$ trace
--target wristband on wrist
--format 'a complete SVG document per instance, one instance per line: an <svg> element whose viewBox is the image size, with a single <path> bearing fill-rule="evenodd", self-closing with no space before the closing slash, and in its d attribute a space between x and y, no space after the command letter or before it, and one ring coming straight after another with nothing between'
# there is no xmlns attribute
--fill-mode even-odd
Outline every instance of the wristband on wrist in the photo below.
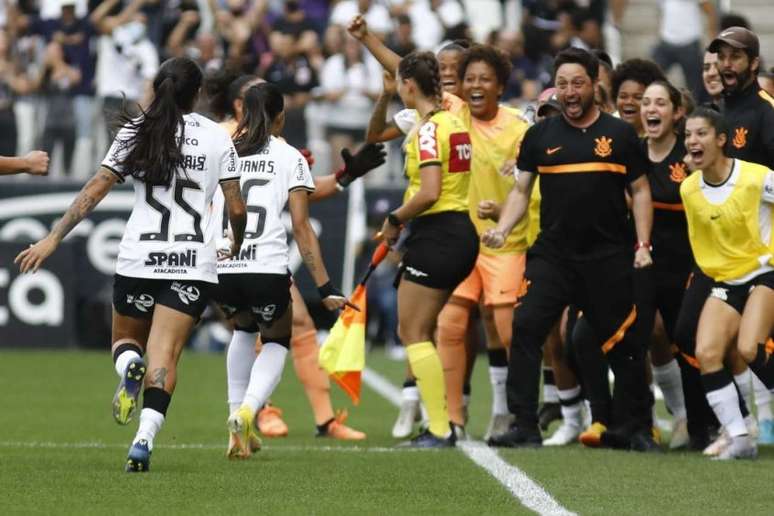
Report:
<svg viewBox="0 0 774 516"><path fill-rule="evenodd" d="M322 286L317 287L318 293L321 299L325 299L332 296L336 296L343 297L343 295L338 289L334 287L330 280Z"/></svg>
<svg viewBox="0 0 774 516"><path fill-rule="evenodd" d="M647 248L649 252L653 250L652 244L648 241L639 241L634 245L634 250L637 251L642 248Z"/></svg>
<svg viewBox="0 0 774 516"><path fill-rule="evenodd" d="M398 217L393 213L395 212L390 212L387 216L387 220L389 224L395 227L399 227L403 224L402 223Z"/></svg>

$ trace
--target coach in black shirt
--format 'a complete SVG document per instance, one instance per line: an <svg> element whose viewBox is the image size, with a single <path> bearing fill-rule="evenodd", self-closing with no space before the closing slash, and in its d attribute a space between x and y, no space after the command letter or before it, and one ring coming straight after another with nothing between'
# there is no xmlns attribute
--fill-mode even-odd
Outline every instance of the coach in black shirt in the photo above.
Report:
<svg viewBox="0 0 774 516"><path fill-rule="evenodd" d="M490 439L490 445L514 447L541 445L541 438L537 423L537 411L542 344L566 305L577 305L602 341L602 348L616 377L614 397L621 401L619 414L614 414L616 442L626 439L632 449L647 451L658 449L652 438L652 399L645 377L645 344L631 328L636 319L632 290L632 267L646 267L652 264L649 240L652 222L652 202L646 173L650 165L633 128L628 124L599 110L594 103L598 66L597 58L586 51L572 48L559 53L555 62L555 84L563 115L542 120L528 130L522 142L517 165L519 172L518 180L507 200L497 227L485 233L482 238L484 245L499 248L514 226L525 215L536 174L540 174L541 211L541 232L528 254L525 281L516 309L507 383L509 410L516 415L516 425L506 434ZM638 242L633 252L627 221L625 194L628 185L631 191Z"/></svg>
<svg viewBox="0 0 774 516"><path fill-rule="evenodd" d="M719 55L717 64L723 84L725 101L723 107L723 114L730 126L728 156L764 165L774 169L774 98L759 87L757 77L760 65L758 36L744 27L730 27L719 34L711 43L708 50Z"/></svg>

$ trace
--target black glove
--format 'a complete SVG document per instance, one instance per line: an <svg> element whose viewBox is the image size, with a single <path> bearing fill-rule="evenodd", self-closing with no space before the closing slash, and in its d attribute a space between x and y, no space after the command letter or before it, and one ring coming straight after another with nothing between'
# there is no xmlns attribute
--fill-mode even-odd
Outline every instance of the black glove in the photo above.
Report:
<svg viewBox="0 0 774 516"><path fill-rule="evenodd" d="M367 143L360 148L353 156L347 148L342 149L341 154L345 164L344 168L336 173L336 180L341 187L346 187L354 180L364 175L371 170L385 163L386 159L386 152L382 143Z"/></svg>
<svg viewBox="0 0 774 516"><path fill-rule="evenodd" d="M342 292L329 281L327 283L321 286L317 287L318 293L322 301L329 297L338 297L344 299L346 299Z"/></svg>

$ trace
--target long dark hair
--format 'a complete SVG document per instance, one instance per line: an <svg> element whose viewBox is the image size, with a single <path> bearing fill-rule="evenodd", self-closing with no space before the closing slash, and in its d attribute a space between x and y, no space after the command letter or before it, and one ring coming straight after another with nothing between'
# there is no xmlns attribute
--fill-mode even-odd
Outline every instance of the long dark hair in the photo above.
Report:
<svg viewBox="0 0 774 516"><path fill-rule="evenodd" d="M263 149L267 144L271 135L271 125L284 110L284 99L280 90L274 84L266 82L249 87L244 94L244 102L243 117L235 132L237 136L234 142L238 155L243 156L257 153Z"/></svg>
<svg viewBox="0 0 774 516"><path fill-rule="evenodd" d="M121 164L125 175L130 175L136 179L150 185L169 187L179 165L183 158L182 147L185 137L185 126L182 115L191 111L202 82L202 72L195 62L187 58L172 58L162 64L153 82L154 98L147 110L141 110L140 117L132 118L126 107L121 118L124 123L124 127L129 129L129 135L123 144L132 147Z"/></svg>
<svg viewBox="0 0 774 516"><path fill-rule="evenodd" d="M731 139L729 132L729 125L726 119L716 110L706 107L697 107L691 114L686 117L686 120L694 118L700 118L706 120L710 126L714 128L716 135L725 134L727 137L726 141L722 149L724 155L727 155L729 146Z"/></svg>
<svg viewBox="0 0 774 516"><path fill-rule="evenodd" d="M234 105L234 101L241 97L241 91L243 87L254 80L258 79L258 75L248 74L243 74L235 70L225 69L216 72L209 76L205 79L204 89L207 95L210 110L219 120L223 120L227 116L235 117Z"/></svg>
<svg viewBox="0 0 774 516"><path fill-rule="evenodd" d="M413 79L417 84L421 92L427 97L434 98L440 104L442 96L442 87L438 62L435 56L430 52L422 52L414 51L402 58L399 65L398 70L401 79Z"/></svg>

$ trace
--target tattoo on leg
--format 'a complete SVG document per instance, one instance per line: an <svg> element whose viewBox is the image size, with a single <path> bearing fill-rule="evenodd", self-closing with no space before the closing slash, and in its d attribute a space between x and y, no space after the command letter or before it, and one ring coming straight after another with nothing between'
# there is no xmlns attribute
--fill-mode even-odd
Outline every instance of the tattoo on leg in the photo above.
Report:
<svg viewBox="0 0 774 516"><path fill-rule="evenodd" d="M166 379L168 372L166 368L158 368L153 371L152 378L151 383L150 381L151 386L158 387L164 390Z"/></svg>

